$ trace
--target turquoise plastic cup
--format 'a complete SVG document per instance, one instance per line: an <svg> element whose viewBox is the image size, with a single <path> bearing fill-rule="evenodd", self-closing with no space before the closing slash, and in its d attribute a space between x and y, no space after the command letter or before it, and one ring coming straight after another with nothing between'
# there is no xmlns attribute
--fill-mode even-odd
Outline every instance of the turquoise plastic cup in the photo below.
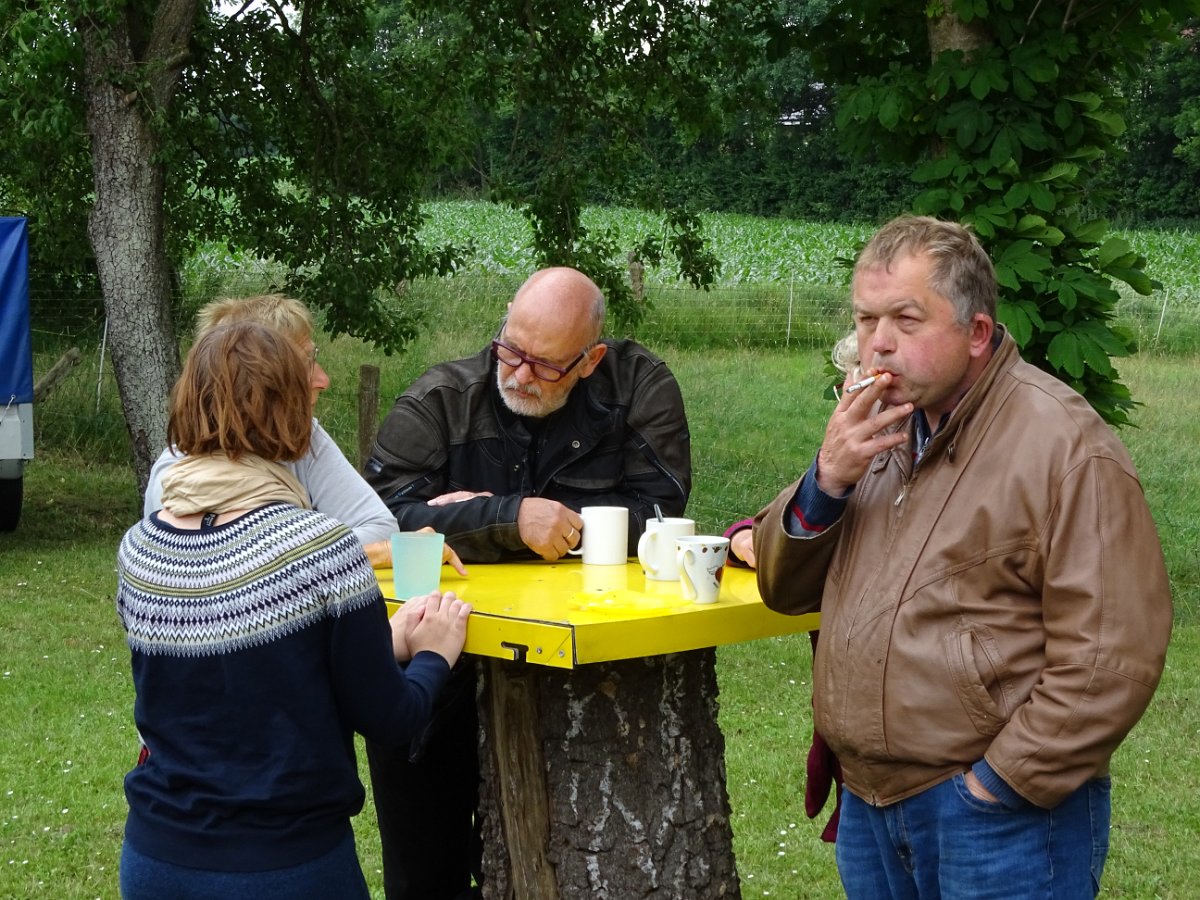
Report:
<svg viewBox="0 0 1200 900"><path fill-rule="evenodd" d="M438 589L442 565L444 537L441 533L407 532L394 533L391 538L395 599L403 601L412 597L426 595Z"/></svg>

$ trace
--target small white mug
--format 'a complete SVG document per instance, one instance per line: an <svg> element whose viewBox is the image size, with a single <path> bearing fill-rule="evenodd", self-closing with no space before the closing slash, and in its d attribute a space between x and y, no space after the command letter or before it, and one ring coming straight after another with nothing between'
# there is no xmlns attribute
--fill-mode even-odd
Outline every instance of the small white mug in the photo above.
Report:
<svg viewBox="0 0 1200 900"><path fill-rule="evenodd" d="M639 540L638 547L638 558L647 579L661 581L677 581L679 577L675 539L679 537L695 535L695 521L690 519L679 517L668 517L661 520L655 518L649 519L646 524L646 529Z"/></svg>
<svg viewBox="0 0 1200 900"><path fill-rule="evenodd" d="M581 555L584 564L595 565L624 565L628 560L628 532L629 510L624 507L591 506L581 508L580 513L583 520L580 547L567 551L572 555Z"/></svg>
<svg viewBox="0 0 1200 900"><path fill-rule="evenodd" d="M727 537L711 535L700 535L676 538L678 564L683 598L699 603L715 603L718 599L730 541Z"/></svg>

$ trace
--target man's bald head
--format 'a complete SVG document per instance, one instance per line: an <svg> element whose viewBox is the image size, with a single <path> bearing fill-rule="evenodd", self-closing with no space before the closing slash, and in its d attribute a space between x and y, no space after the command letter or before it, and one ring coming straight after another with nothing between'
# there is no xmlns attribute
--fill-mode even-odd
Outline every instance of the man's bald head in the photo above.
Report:
<svg viewBox="0 0 1200 900"><path fill-rule="evenodd" d="M605 316L605 302L600 289L589 277L575 269L567 267L553 267L540 270L529 277L517 291L509 308L508 322L523 331L536 329L571 337L571 343L586 346L597 343L603 331Z"/></svg>

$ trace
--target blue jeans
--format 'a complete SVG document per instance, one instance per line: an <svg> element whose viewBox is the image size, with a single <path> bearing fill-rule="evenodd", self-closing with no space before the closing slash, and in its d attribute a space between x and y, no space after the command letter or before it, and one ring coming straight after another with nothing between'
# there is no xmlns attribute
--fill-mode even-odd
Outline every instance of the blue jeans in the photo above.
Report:
<svg viewBox="0 0 1200 900"><path fill-rule="evenodd" d="M167 863L137 852L126 841L123 845L120 866L120 887L123 900L277 900L369 900L369 893L357 856L352 834L331 851L318 858L290 868L253 872L226 872L192 868Z"/></svg>
<svg viewBox="0 0 1200 900"><path fill-rule="evenodd" d="M873 807L845 789L835 853L841 880L849 900L910 900L987 900L991 898L1052 898L1056 900L1092 900L1097 894L1107 852L1111 803L1109 778L1090 780L1050 811L1027 803L1016 809L978 799L969 793L962 774L888 807Z"/></svg>

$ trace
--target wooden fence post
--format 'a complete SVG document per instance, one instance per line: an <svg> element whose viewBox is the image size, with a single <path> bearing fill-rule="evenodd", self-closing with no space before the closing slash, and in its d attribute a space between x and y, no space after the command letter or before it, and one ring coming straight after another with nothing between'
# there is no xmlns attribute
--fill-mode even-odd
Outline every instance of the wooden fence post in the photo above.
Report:
<svg viewBox="0 0 1200 900"><path fill-rule="evenodd" d="M378 426L378 413L380 369L373 365L361 365L359 371L358 414L358 468L362 469L372 449Z"/></svg>

